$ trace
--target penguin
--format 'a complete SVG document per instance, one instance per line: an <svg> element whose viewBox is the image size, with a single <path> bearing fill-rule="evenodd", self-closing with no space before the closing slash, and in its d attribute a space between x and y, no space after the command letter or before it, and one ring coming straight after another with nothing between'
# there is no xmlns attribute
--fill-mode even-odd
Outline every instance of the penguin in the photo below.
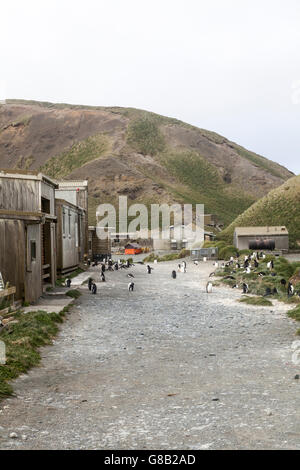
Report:
<svg viewBox="0 0 300 470"><path fill-rule="evenodd" d="M254 263L255 268L258 268L259 266L259 264L257 260L255 258Z"/></svg>
<svg viewBox="0 0 300 470"><path fill-rule="evenodd" d="M126 277L133 278L134 278L134 275L131 273L130 273L126 275L128 276Z"/></svg>
<svg viewBox="0 0 300 470"><path fill-rule="evenodd" d="M294 295L294 287L291 283L290 281L288 284L288 295L289 297Z"/></svg>
<svg viewBox="0 0 300 470"><path fill-rule="evenodd" d="M249 291L249 289L248 284L244 283L242 285L243 290L243 294L247 294Z"/></svg>
<svg viewBox="0 0 300 470"><path fill-rule="evenodd" d="M90 278L88 280L88 288L91 292L92 286L93 280L94 279Z"/></svg>
<svg viewBox="0 0 300 470"><path fill-rule="evenodd" d="M287 282L285 279L281 279L280 283L282 284L280 285L286 286Z"/></svg>
<svg viewBox="0 0 300 470"><path fill-rule="evenodd" d="M65 282L66 287L70 288L71 284L71 279L69 278L67 278Z"/></svg>
<svg viewBox="0 0 300 470"><path fill-rule="evenodd" d="M174 269L172 272L172 278L175 279L176 279L176 275L177 277L176 272Z"/></svg>
<svg viewBox="0 0 300 470"><path fill-rule="evenodd" d="M274 287L273 290L273 295L277 295L278 293L278 291L276 287Z"/></svg>
<svg viewBox="0 0 300 470"><path fill-rule="evenodd" d="M106 281L104 273L102 271L101 275L101 279L103 283L104 282Z"/></svg>
<svg viewBox="0 0 300 470"><path fill-rule="evenodd" d="M151 274L151 272L153 268L150 267L150 265L147 265L147 273L150 274Z"/></svg>
<svg viewBox="0 0 300 470"><path fill-rule="evenodd" d="M180 272L181 270L181 264L178 264L178 266L177 271Z"/></svg>
<svg viewBox="0 0 300 470"><path fill-rule="evenodd" d="M213 277L215 274L215 272L213 272L209 274L209 277Z"/></svg>
<svg viewBox="0 0 300 470"><path fill-rule="evenodd" d="M198 265L199 264L197 260L194 260L194 263L197 267Z"/></svg>
<svg viewBox="0 0 300 470"><path fill-rule="evenodd" d="M233 288L238 288L239 287L238 284L236 284L231 287Z"/></svg>
<svg viewBox="0 0 300 470"><path fill-rule="evenodd" d="M117 271L119 268L119 266L117 262L114 264L114 269Z"/></svg>
<svg viewBox="0 0 300 470"><path fill-rule="evenodd" d="M182 264L185 269L186 267L186 261L183 261Z"/></svg>
<svg viewBox="0 0 300 470"><path fill-rule="evenodd" d="M272 295L272 291L270 287L267 287L265 292L264 297L271 295Z"/></svg>
<svg viewBox="0 0 300 470"><path fill-rule="evenodd" d="M208 293L212 293L212 289L213 285L212 282L208 281L210 282L207 282L206 287L206 292Z"/></svg>
<svg viewBox="0 0 300 470"><path fill-rule="evenodd" d="M93 281L91 289L92 294L94 294L94 296L97 292L97 287L95 283Z"/></svg>
<svg viewBox="0 0 300 470"><path fill-rule="evenodd" d="M134 288L134 282L130 282L128 285L128 290L129 292L133 292Z"/></svg>

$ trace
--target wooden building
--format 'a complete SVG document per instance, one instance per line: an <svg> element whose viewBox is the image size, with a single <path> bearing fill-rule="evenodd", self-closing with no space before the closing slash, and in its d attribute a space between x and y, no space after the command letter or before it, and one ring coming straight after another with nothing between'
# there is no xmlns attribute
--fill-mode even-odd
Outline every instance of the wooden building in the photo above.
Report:
<svg viewBox="0 0 300 470"><path fill-rule="evenodd" d="M9 170L0 170L0 269L4 282L16 287L16 298L31 302L36 301L41 295L46 285L54 286L56 278L56 241L55 191L57 184L52 180L41 173L33 171Z"/></svg>
<svg viewBox="0 0 300 470"><path fill-rule="evenodd" d="M86 241L85 226L87 215L83 209L61 199L55 199L55 208L57 220L57 237L56 241L57 251L57 269L59 274L64 274L75 270L83 260L85 252L85 245Z"/></svg>
<svg viewBox="0 0 300 470"><path fill-rule="evenodd" d="M284 226L273 226L257 227L236 227L234 233L234 246L240 250L244 249L259 250L271 250L288 251L289 247L289 234L287 228Z"/></svg>
<svg viewBox="0 0 300 470"><path fill-rule="evenodd" d="M88 256L91 261L101 261L105 258L111 258L111 237L108 231L106 238L102 238L97 236L97 231L95 226L88 226Z"/></svg>
<svg viewBox="0 0 300 470"><path fill-rule="evenodd" d="M73 180L65 181L57 181L58 187L55 192L55 197L60 200L63 200L71 204L79 209L80 217L78 222L81 239L79 254L79 261L83 261L84 256L88 254L88 180Z"/></svg>

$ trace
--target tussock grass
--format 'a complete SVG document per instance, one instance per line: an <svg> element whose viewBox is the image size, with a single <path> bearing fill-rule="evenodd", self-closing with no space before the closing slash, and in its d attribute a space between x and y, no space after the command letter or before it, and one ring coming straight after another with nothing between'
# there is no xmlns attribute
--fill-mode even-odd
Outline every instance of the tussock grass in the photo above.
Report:
<svg viewBox="0 0 300 470"><path fill-rule="evenodd" d="M74 170L93 160L94 160L107 154L111 147L109 137L103 134L98 134L91 136L86 139L76 143L69 149L60 154L49 159L41 169L43 172L51 177L58 178L63 178L69 175Z"/></svg>
<svg viewBox="0 0 300 470"><path fill-rule="evenodd" d="M74 290L70 290L65 294L68 296L75 299L79 298L81 295L81 293L76 289L72 289Z"/></svg>
<svg viewBox="0 0 300 470"><path fill-rule="evenodd" d="M9 325L0 332L0 340L5 342L6 348L6 357L7 361L5 365L0 365L0 399L12 394L13 390L8 381L17 378L20 374L25 373L32 367L36 366L40 363L41 357L39 352L39 348L44 345L51 344L53 337L58 333L58 324L63 322L64 313L60 314L39 311L37 312L30 312L26 314L16 313L15 318L19 323Z"/></svg>
<svg viewBox="0 0 300 470"><path fill-rule="evenodd" d="M144 155L148 154L152 156L163 150L165 146L165 142L164 137L156 121L152 116L145 113L142 117L132 121L129 125L127 135L127 143L134 149L138 152Z"/></svg>
<svg viewBox="0 0 300 470"><path fill-rule="evenodd" d="M300 321L300 305L297 306L297 307L292 310L289 311L288 314L289 317L297 321Z"/></svg>
<svg viewBox="0 0 300 470"><path fill-rule="evenodd" d="M250 305L261 306L271 306L273 305L272 302L267 299L263 297L256 296L254 297L245 296L240 299L239 298L239 302L245 303Z"/></svg>
<svg viewBox="0 0 300 470"><path fill-rule="evenodd" d="M159 257L153 253L150 254L150 255L143 259L144 264L145 263L150 262L154 262L154 260L157 260L159 262L169 261L173 260L180 259L184 258L190 255L190 251L185 249L184 249L177 253L173 253L167 254L161 257Z"/></svg>

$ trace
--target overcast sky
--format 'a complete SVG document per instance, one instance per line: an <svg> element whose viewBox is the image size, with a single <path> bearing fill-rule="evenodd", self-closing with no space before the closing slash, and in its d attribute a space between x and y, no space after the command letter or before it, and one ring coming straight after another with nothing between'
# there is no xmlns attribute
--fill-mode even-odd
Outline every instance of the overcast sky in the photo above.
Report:
<svg viewBox="0 0 300 470"><path fill-rule="evenodd" d="M300 134L299 130L300 110L300 0L294 0L53 0L2 0L0 8L0 98L19 98L92 105L137 107L177 118L200 127L215 131L244 146L284 165L296 173L300 173Z"/></svg>

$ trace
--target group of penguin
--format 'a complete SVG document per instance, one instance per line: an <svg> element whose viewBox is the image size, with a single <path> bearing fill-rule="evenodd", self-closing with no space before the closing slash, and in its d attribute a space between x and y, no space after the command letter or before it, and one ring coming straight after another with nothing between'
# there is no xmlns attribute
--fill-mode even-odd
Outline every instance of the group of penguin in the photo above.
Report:
<svg viewBox="0 0 300 470"><path fill-rule="evenodd" d="M250 256L246 255L243 263L244 273L249 274L252 272L252 268L256 269L259 268L259 260L262 259L264 260L267 256L263 253L254 253ZM285 279L281 279L281 285L286 286L287 284L287 293L289 297L294 295L294 287L291 282L287 282ZM271 260L267 262L267 267L271 276L276 276L276 273L273 271L274 267L274 262L275 261ZM267 287L264 296L277 295L278 291L276 287L273 288ZM229 262L225 264L223 263L221 267L224 268L233 266L235 258L231 257ZM247 294L249 291L249 287L247 283L243 282L241 286L244 294ZM267 276L267 273L263 271L258 272L253 270L259 277ZM242 267L239 261L236 261L235 269L239 269ZM223 278L226 279L236 279L231 275L229 275ZM236 284L231 287L234 288L240 287ZM237 273L234 269L231 273L232 274ZM251 266L251 262L253 262L253 266Z"/></svg>

